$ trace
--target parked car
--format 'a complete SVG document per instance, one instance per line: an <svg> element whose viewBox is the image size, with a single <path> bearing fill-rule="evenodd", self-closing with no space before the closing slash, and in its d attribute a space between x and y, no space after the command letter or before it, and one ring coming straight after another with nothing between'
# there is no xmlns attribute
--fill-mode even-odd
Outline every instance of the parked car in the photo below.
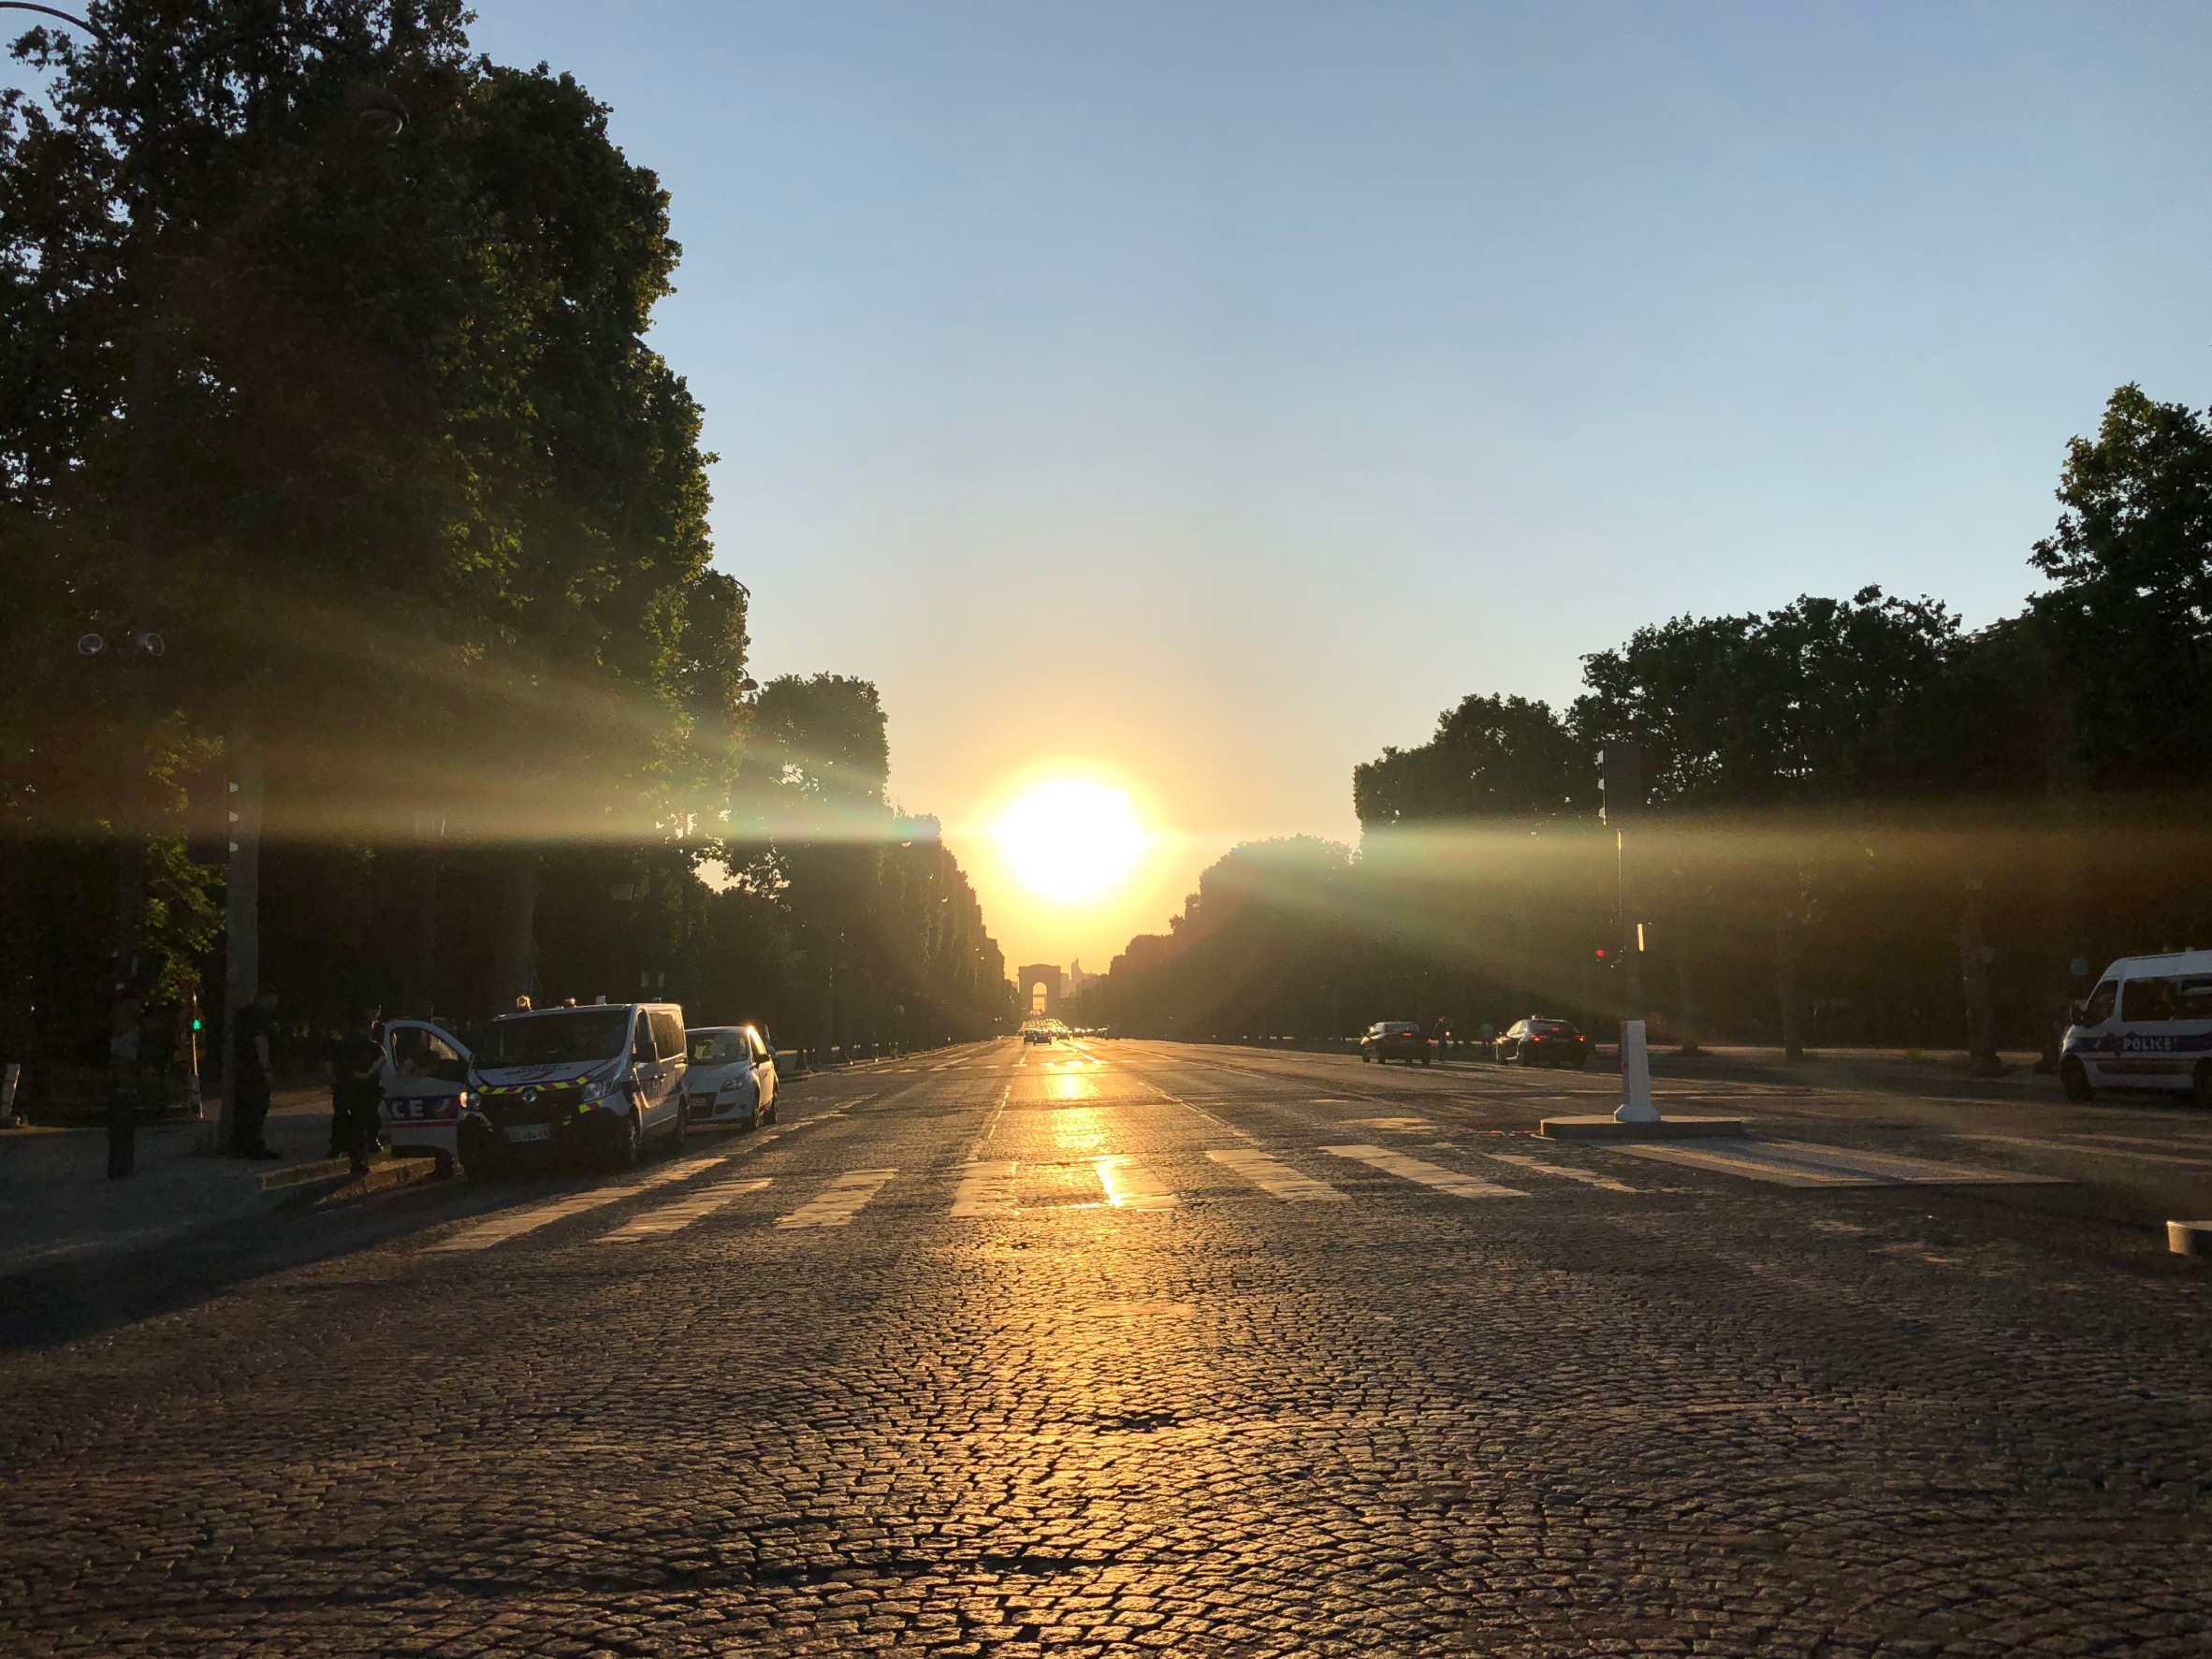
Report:
<svg viewBox="0 0 2212 1659"><path fill-rule="evenodd" d="M473 1084L456 1132L462 1169L473 1178L494 1176L517 1167L579 1157L618 1168L634 1167L648 1141L662 1136L680 1145L687 1130L682 1099L689 1055L681 1008L675 1005L593 1004L504 1015L488 1026L473 1055Z"/></svg>
<svg viewBox="0 0 2212 1659"><path fill-rule="evenodd" d="M1360 1050L1362 1062L1385 1063L1393 1058L1428 1065L1433 1059L1433 1045L1420 1026L1408 1022L1377 1022L1361 1038Z"/></svg>
<svg viewBox="0 0 2212 1659"><path fill-rule="evenodd" d="M750 1026L694 1027L687 1031L689 1056L683 1097L690 1123L736 1123L748 1128L775 1123L778 1077L775 1052L758 1028Z"/></svg>
<svg viewBox="0 0 2212 1659"><path fill-rule="evenodd" d="M1518 1021L1494 1041L1494 1057L1500 1061L1572 1067L1585 1070L1588 1062L1588 1039L1570 1022L1558 1018L1535 1016Z"/></svg>
<svg viewBox="0 0 2212 1659"><path fill-rule="evenodd" d="M2198 1107L2212 1107L2212 950L2117 959L2107 968L2089 997L2074 1005L2062 1044L2059 1075L2068 1099L2089 1101L2098 1089L2186 1094Z"/></svg>
<svg viewBox="0 0 2212 1659"><path fill-rule="evenodd" d="M458 1126L471 1098L472 1054L470 1046L449 1027L434 1021L401 1018L384 1022L381 1119L385 1144L397 1156L432 1156L444 1169L451 1169L458 1158Z"/></svg>

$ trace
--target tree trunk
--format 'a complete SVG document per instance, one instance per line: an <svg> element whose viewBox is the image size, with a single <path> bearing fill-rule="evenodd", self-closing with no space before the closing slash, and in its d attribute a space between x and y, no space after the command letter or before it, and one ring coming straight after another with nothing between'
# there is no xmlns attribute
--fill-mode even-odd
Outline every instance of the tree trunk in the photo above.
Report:
<svg viewBox="0 0 2212 1659"><path fill-rule="evenodd" d="M1678 987L1678 1017L1679 1021L1678 1052L1688 1056L1702 1053L1698 1040L1687 922L1678 919L1675 950Z"/></svg>
<svg viewBox="0 0 2212 1659"><path fill-rule="evenodd" d="M536 988L534 922L541 880L542 862L538 851L524 849L512 853L501 884L498 929L495 939L492 999L494 1014L515 1010L519 998L534 995Z"/></svg>
<svg viewBox="0 0 2212 1659"><path fill-rule="evenodd" d="M227 794L227 880L226 897L226 939L221 1108L215 1134L215 1150L227 1149L232 1143L236 1100L235 1032L239 1017L259 991L258 880L264 777L251 725L241 717L230 733Z"/></svg>
<svg viewBox="0 0 2212 1659"><path fill-rule="evenodd" d="M1983 881L1979 874L1971 874L1965 878L1965 895L1958 933L1962 980L1967 1013L1970 1071L1978 1076L2002 1076L2005 1069L1997 1052L1994 1012L1987 969L1993 953L1985 942L1983 914Z"/></svg>
<svg viewBox="0 0 2212 1659"><path fill-rule="evenodd" d="M1782 910L1776 918L1776 981L1781 1017L1783 1065L1793 1066L1803 1061L1804 1054L1797 1001L1797 971L1798 941L1795 914Z"/></svg>

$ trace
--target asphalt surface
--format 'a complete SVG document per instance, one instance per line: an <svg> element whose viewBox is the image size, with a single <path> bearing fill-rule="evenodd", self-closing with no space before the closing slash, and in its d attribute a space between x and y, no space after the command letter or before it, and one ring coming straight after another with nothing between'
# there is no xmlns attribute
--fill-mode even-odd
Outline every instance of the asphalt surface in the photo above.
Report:
<svg viewBox="0 0 2212 1659"><path fill-rule="evenodd" d="M0 1281L0 1651L10 1654L1407 1653L2200 1654L2212 1650L2212 1332L2205 1265L2162 1255L2146 1218L2212 1171L2212 1118L2138 1108L1974 1109L1698 1084L1778 1137L2083 1180L2065 1186L1794 1187L1530 1136L1541 1114L1603 1109L1612 1079L1137 1043L1041 1049L1002 1041L794 1087L778 1130L706 1141L626 1177L432 1187L222 1229L149 1255Z"/></svg>

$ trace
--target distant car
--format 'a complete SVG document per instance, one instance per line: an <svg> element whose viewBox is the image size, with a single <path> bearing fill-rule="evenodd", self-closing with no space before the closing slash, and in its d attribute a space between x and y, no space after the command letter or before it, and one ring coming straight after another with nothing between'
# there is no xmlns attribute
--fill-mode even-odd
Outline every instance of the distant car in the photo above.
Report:
<svg viewBox="0 0 2212 1659"><path fill-rule="evenodd" d="M1541 1064L1586 1069L1588 1061L1588 1039L1570 1022L1561 1019L1536 1016L1518 1021L1495 1041L1494 1056L1498 1061L1533 1065Z"/></svg>
<svg viewBox="0 0 2212 1659"><path fill-rule="evenodd" d="M684 1104L690 1123L735 1123L749 1128L775 1123L778 1077L775 1052L758 1028L750 1026L694 1027L687 1031L689 1064L685 1080Z"/></svg>
<svg viewBox="0 0 2212 1659"><path fill-rule="evenodd" d="M1360 1046L1362 1062L1385 1063L1393 1058L1428 1065L1433 1060L1433 1046L1420 1026L1407 1022L1377 1022L1361 1037Z"/></svg>
<svg viewBox="0 0 2212 1659"><path fill-rule="evenodd" d="M1025 1044L1050 1044L1054 1040L1054 1034L1049 1027L1035 1026L1024 1026L1022 1034Z"/></svg>

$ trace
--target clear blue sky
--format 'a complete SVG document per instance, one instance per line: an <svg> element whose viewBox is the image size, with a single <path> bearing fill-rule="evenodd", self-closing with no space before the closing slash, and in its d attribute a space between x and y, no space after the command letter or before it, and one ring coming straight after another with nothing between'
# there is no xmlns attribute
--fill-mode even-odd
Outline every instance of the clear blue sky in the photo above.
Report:
<svg viewBox="0 0 2212 1659"><path fill-rule="evenodd" d="M479 43L500 59L572 67L613 109L618 140L667 182L687 258L658 338L708 409L721 561L753 586L763 666L866 673L886 692L898 791L910 806L970 822L1022 766L1068 756L1125 778L1168 825L1186 831L1125 910L1034 924L997 908L1017 953L1102 957L1137 921L1157 927L1205 858L1234 836L1307 830L1350 836L1348 768L1387 744L1420 741L1441 707L1472 690L1571 696L1581 654L1673 613L1752 609L1874 582L1991 619L2033 589L2027 545L2049 527L2061 447L2128 379L2164 398L2212 402L2212 7L2197 5L1139 4L480 2Z"/></svg>
<svg viewBox="0 0 2212 1659"><path fill-rule="evenodd" d="M1236 837L1303 830L1351 837L1348 770L1473 690L1571 697L1580 655L1671 614L1761 608L1875 582L1988 621L2033 589L2026 549L2050 524L2062 444L2129 379L2161 398L2212 402L2212 7L2202 4L1477 5L900 0L479 0L478 44L500 60L573 69L612 109L617 140L666 181L687 257L656 338L706 405L720 562L752 586L760 668L861 673L884 689L899 797L943 817L1015 959L1105 958L1135 926L1158 927L1203 863ZM1024 769L1062 763L1124 780L1171 838L1118 904L1055 916L1020 905L975 829Z"/></svg>

